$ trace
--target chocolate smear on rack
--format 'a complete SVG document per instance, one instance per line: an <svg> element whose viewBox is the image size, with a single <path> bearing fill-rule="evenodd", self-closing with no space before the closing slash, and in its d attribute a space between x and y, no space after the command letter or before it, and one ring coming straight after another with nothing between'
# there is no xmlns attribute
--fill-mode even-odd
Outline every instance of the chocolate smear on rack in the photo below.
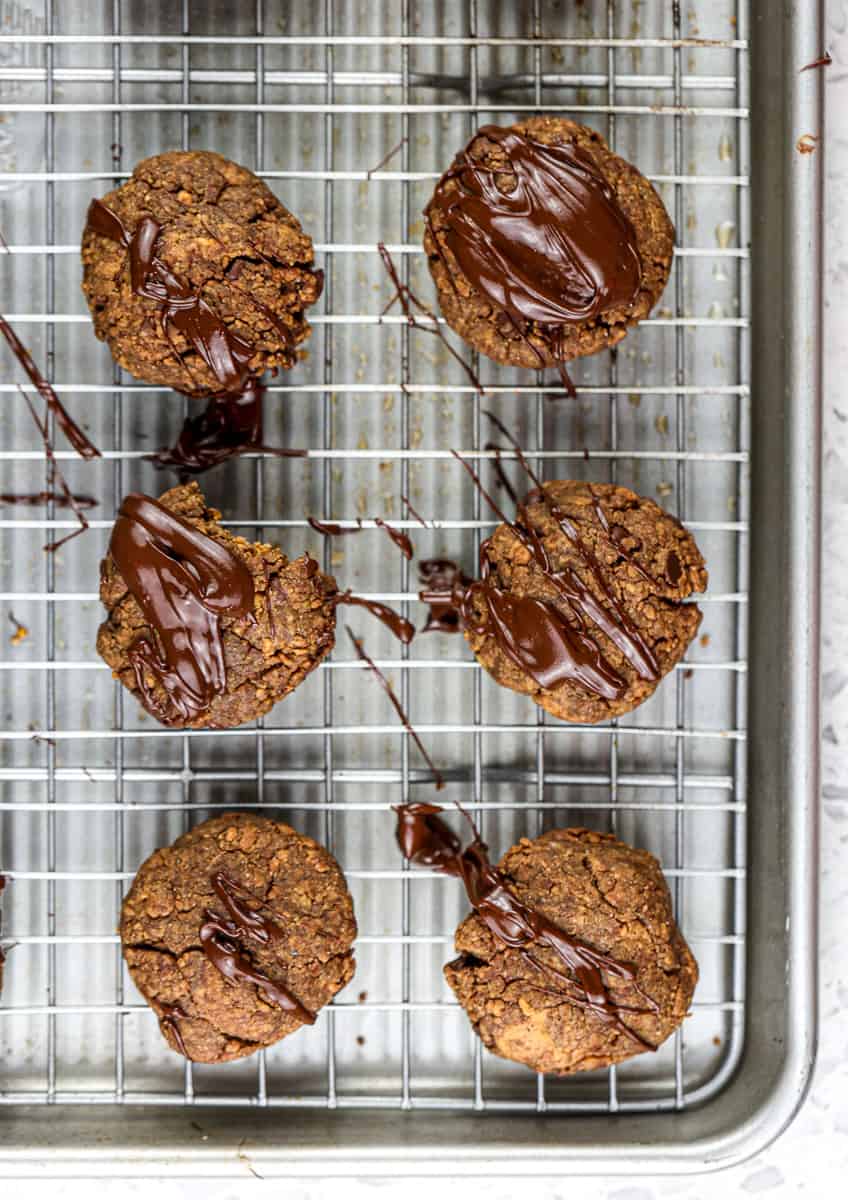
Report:
<svg viewBox="0 0 848 1200"><path fill-rule="evenodd" d="M431 527L429 523L419 514L405 495L401 495L401 499L410 514L422 527L426 529Z"/></svg>
<svg viewBox="0 0 848 1200"><path fill-rule="evenodd" d="M0 989L2 989L4 964L6 960L6 952L2 944L0 944ZM7 883L6 876L0 873L0 899ZM2 913L0 913L0 932L2 932Z"/></svg>
<svg viewBox="0 0 848 1200"><path fill-rule="evenodd" d="M18 388L29 410L41 438L48 465L48 482L51 488L58 487L67 507L72 510L80 526L55 542L45 544L42 549L51 554L87 530L89 523L83 510L85 506L81 505L70 489L56 462L53 447L49 437L47 419L39 416L27 394L20 388Z"/></svg>
<svg viewBox="0 0 848 1200"><path fill-rule="evenodd" d="M187 1059L191 1058L186 1047L179 1024L179 1019L187 1019L188 1015L179 1004L173 1004L157 1001L157 1007L160 1011L159 1016L160 1028L164 1036L166 1030L170 1031L180 1053Z"/></svg>
<svg viewBox="0 0 848 1200"><path fill-rule="evenodd" d="M233 901L227 884L215 885L220 876L212 876L213 887L219 897L225 896L228 912L239 914L223 917L208 908L199 935L202 949L208 960L223 977L232 982L239 980L253 984L273 1003L286 1012L292 1013L304 1024L314 1024L316 1015L303 1006L297 998L281 984L276 983L255 966L239 944L243 938L266 943L271 939L270 931L266 941L257 935L257 928L265 932L280 927L266 921L257 927L255 912L244 908L238 890Z"/></svg>
<svg viewBox="0 0 848 1200"><path fill-rule="evenodd" d="M351 606L364 608L375 617L403 644L410 644L415 634L415 628L413 624L389 606L384 603L353 594L349 589L335 597L334 604Z"/></svg>
<svg viewBox="0 0 848 1200"><path fill-rule="evenodd" d="M139 692L148 711L166 725L189 721L201 715L227 685L220 620L253 617L254 590L252 576L246 565L228 549L151 498L134 492L123 499L108 547L118 569L150 627L150 634L139 636L128 652ZM150 678L165 691L164 703L149 682Z"/></svg>
<svg viewBox="0 0 848 1200"><path fill-rule="evenodd" d="M346 631L352 642L358 658L363 661L382 687L399 717L403 726L411 736L433 774L436 789L441 790L444 786L444 780L424 746L412 724L388 679L365 650L362 640L356 637L347 626Z"/></svg>
<svg viewBox="0 0 848 1200"><path fill-rule="evenodd" d="M101 456L100 452L75 422L60 401L54 389L40 371L28 351L4 317L0 316L0 330L16 358L50 411L52 411L58 424L73 448L82 458L89 460Z"/></svg>
<svg viewBox="0 0 848 1200"><path fill-rule="evenodd" d="M374 174L383 168L393 158L401 151L404 145L408 143L408 137L403 137L380 161L377 165L366 172L366 180L370 180Z"/></svg>
<svg viewBox="0 0 848 1200"><path fill-rule="evenodd" d="M395 293L380 314L381 318L398 302L409 326L432 334L438 338L452 357L458 362L469 379L474 388L480 395L484 395L484 389L477 375L454 348L444 333L434 312L415 295L407 284L402 282L389 252L383 243L378 243L377 248L386 271L395 289ZM418 318L422 316L428 318L428 323L422 323Z"/></svg>
<svg viewBox="0 0 848 1200"><path fill-rule="evenodd" d="M311 528L322 535L330 537L343 536L361 533L365 527L361 518L357 518L356 526L343 526L334 522L326 522L310 516L307 521ZM397 529L380 517L375 517L373 521L375 526L385 531L388 537L407 559L411 559L414 554L414 547L409 537L403 532Z"/></svg>
<svg viewBox="0 0 848 1200"><path fill-rule="evenodd" d="M60 491L42 491L35 493L18 494L6 493L0 493L0 505L41 506L50 503L57 507L75 507L81 509L89 509L98 505L97 499L87 495L72 494L68 495Z"/></svg>
<svg viewBox="0 0 848 1200"><path fill-rule="evenodd" d="M252 376L239 391L211 397L201 413L193 417L187 417L176 443L170 448L166 447L148 457L158 468L175 467L181 479L204 472L232 458L250 452L259 452L279 457L306 458L306 450L270 447L263 443L263 404L264 386Z"/></svg>
<svg viewBox="0 0 848 1200"><path fill-rule="evenodd" d="M131 290L134 294L158 304L163 335L170 341L170 328L176 330L203 360L226 392L239 392L244 388L250 376L249 364L256 348L231 329L200 295L185 281L175 274L157 254L161 227L151 216L143 217L134 230L130 230L117 215L100 200L93 199L88 209L86 230L121 244L128 252ZM291 335L284 323L274 317L275 326L288 341ZM194 391L191 372L177 350L172 346L175 357L182 363ZM259 308L259 303L246 292L246 296Z"/></svg>
<svg viewBox="0 0 848 1200"><path fill-rule="evenodd" d="M803 72L832 65L832 58L829 52L825 52L822 56L808 63L801 68L799 72Z"/></svg>
<svg viewBox="0 0 848 1200"><path fill-rule="evenodd" d="M657 1005L638 988L636 967L620 961L561 929L542 913L524 903L510 890L507 878L489 861L488 848L474 828L474 838L464 850L458 836L441 820L442 807L422 802L396 806L398 845L407 861L461 879L473 909L500 944L519 951L523 958L565 992L564 999L586 1010L648 1051L657 1049L624 1022L622 1012L644 1014L657 1011ZM604 976L633 988L646 1007L640 1009L616 1003ZM553 952L562 964L562 971L533 956L533 946L545 947Z"/></svg>
<svg viewBox="0 0 848 1200"><path fill-rule="evenodd" d="M474 137L495 143L507 161L496 168L472 157L467 148L460 152L437 186L427 214L438 212L447 244L464 275L479 293L517 320L551 326L590 321L613 309L634 303L641 283L641 265L634 228L621 208L613 190L590 154L575 144L548 145L519 130L484 125Z"/></svg>

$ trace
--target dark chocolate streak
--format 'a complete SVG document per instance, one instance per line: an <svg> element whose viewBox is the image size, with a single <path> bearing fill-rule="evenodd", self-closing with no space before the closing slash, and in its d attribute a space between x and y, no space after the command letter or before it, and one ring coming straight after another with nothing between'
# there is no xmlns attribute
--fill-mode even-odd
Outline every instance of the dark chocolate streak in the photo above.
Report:
<svg viewBox="0 0 848 1200"><path fill-rule="evenodd" d="M389 311L395 303L399 303L405 317L410 326L432 334L438 338L450 354L460 365L477 392L482 395L484 390L479 378L453 347L446 337L433 311L416 296L407 284L402 283L390 254L383 243L378 243L378 251L386 271L395 289L395 293L383 310L381 317ZM418 314L428 317L432 323L423 324L418 319Z"/></svg>
<svg viewBox="0 0 848 1200"><path fill-rule="evenodd" d="M131 288L134 294L152 301L159 306L163 334L170 343L169 327L176 329L201 357L226 392L242 390L249 377L249 363L256 349L226 325L224 321L190 285L176 275L156 254L161 228L151 216L143 217L133 232L129 230L115 213L99 200L95 199L89 205L86 229L121 244L128 251ZM246 292L245 296L265 313L273 318L273 323L288 344L292 335L284 323ZM191 371L173 346L175 355L191 380Z"/></svg>
<svg viewBox="0 0 848 1200"><path fill-rule="evenodd" d="M439 213L449 249L472 286L515 320L554 326L593 320L606 311L633 303L641 283L641 267L634 229L591 155L575 144L547 145L515 129L484 125L475 136L496 144L507 158L506 166L494 168L472 158L467 148L460 153L437 186L427 214ZM502 191L507 175L514 177L509 191Z"/></svg>
<svg viewBox="0 0 848 1200"><path fill-rule="evenodd" d="M147 496L135 493L124 498L112 534L109 548L118 570L151 628L151 636L141 635L128 651L138 688L146 708L165 725L191 719L203 713L227 684L220 624L221 617L235 618L252 616L254 593L252 576L244 563L226 548ZM149 675L164 689L168 702L163 704L148 683Z"/></svg>
<svg viewBox="0 0 848 1200"><path fill-rule="evenodd" d="M327 537L345 536L362 532L364 528L361 518L357 518L357 526L342 526L338 523L321 521L316 518L309 516L306 522L317 532ZM414 548L410 538L406 534L392 526L382 518L377 517L373 519L376 526L384 531L392 542L408 560L414 556Z"/></svg>
<svg viewBox="0 0 848 1200"><path fill-rule="evenodd" d="M57 422L75 451L82 457L88 460L101 456L100 452L77 425L62 404L53 388L39 370L26 347L22 343L4 317L0 316L0 330L18 361L50 410L54 413Z"/></svg>
<svg viewBox="0 0 848 1200"><path fill-rule="evenodd" d="M496 939L509 948L518 950L523 958L548 977L560 988L567 986L566 1000L587 1010L646 1050L656 1050L654 1046L625 1024L620 1015L622 1011L645 1013L657 1011L657 1005L640 991L636 982L636 968L596 949L580 939L565 932L541 913L522 902L509 888L507 877L490 863L486 846L476 832L473 840L463 851L460 840L438 815L443 811L439 806L423 803L397 806L397 840L403 856L409 861L462 880L472 907ZM648 1007L639 1009L617 1004L605 983L604 974L633 987ZM564 973L534 957L530 950L534 944L551 949L563 964Z"/></svg>
<svg viewBox="0 0 848 1200"><path fill-rule="evenodd" d="M184 1019L188 1016L179 1004L170 1004L157 1000L157 1005L161 1012L159 1016L159 1024L164 1036L166 1029L170 1030L179 1051L185 1057L190 1059L179 1025L179 1020Z"/></svg>
<svg viewBox="0 0 848 1200"><path fill-rule="evenodd" d="M429 607L428 617L421 632L458 633L461 628L460 609L472 581L464 575L459 566L451 560L441 559L432 559L419 562L419 580L422 586L418 598Z"/></svg>
<svg viewBox="0 0 848 1200"><path fill-rule="evenodd" d="M240 978L254 983L285 1011L293 1012L303 1023L314 1024L316 1015L307 1009L282 985L273 983L265 974L255 969L238 947L237 942L244 939L252 940L264 946L284 939L285 935L279 923L269 916L261 913L265 903L223 871L216 871L210 878L212 888L225 909L228 916L222 917L208 910L200 934L201 945L209 961L228 979Z"/></svg>
<svg viewBox="0 0 848 1200"><path fill-rule="evenodd" d="M378 619L403 644L409 644L414 637L415 629L411 622L383 603L354 595L349 590L338 595L333 602L337 605L344 605L361 607L365 609Z"/></svg>
<svg viewBox="0 0 848 1200"><path fill-rule="evenodd" d="M57 507L67 507L79 509L87 509L96 506L99 502L94 498L87 495L68 494L58 491L43 491L36 493L20 494L0 493L0 505L40 506L50 503Z"/></svg>
<svg viewBox="0 0 848 1200"><path fill-rule="evenodd" d="M276 448L263 445L263 387L255 378L249 378L241 391L210 397L202 414L186 418L181 432L173 447L164 448L149 458L159 468L176 468L181 479L199 474L229 459L253 450L280 457L306 457L306 450Z"/></svg>
<svg viewBox="0 0 848 1200"><path fill-rule="evenodd" d="M70 489L63 474L58 467L50 438L46 416L42 417L37 413L29 396L20 387L19 389L41 438L48 465L47 476L48 483L51 487L58 486L65 503L74 513L79 523L78 528L54 542L45 544L43 548L45 552L54 552L89 528L89 523L84 512L84 505L80 504Z"/></svg>
<svg viewBox="0 0 848 1200"><path fill-rule="evenodd" d="M358 658L365 663L387 695L404 727L412 737L425 760L433 773L436 789L440 790L444 785L444 780L425 748L387 678L365 651L362 641L355 636L347 626L346 630L352 642Z"/></svg>

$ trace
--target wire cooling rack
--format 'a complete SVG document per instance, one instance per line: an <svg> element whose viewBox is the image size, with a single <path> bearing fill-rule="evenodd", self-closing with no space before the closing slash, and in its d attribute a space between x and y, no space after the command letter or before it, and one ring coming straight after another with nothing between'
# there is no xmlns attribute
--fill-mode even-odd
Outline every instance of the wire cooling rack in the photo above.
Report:
<svg viewBox="0 0 848 1200"><path fill-rule="evenodd" d="M85 465L57 437L57 458L72 487L99 496L91 530L52 556L41 545L74 524L63 510L2 508L2 603L28 635L3 641L4 719L0 739L5 982L0 1004L0 1103L349 1106L598 1112L679 1109L720 1091L740 1058L745 987L744 729L748 416L747 4L608 3L363 3L149 4L0 2L0 199L7 254L0 258L0 305L104 456ZM216 149L257 170L313 235L327 282L305 361L268 389L266 441L310 448L306 461L246 457L203 478L204 491L241 533L278 540L291 557L309 547L343 585L396 604L421 624L414 572L369 521L378 515L409 531L421 558L445 553L469 565L492 522L449 452L453 446L488 470L486 406L514 429L545 476L615 480L655 497L693 529L711 568L701 638L651 701L618 723L582 729L555 722L481 673L459 640L427 634L403 650L357 612L355 624L446 775L445 804L459 798L477 817L496 855L522 835L569 823L610 829L662 858L680 920L702 967L691 1018L660 1052L584 1078L545 1079L483 1052L440 975L465 906L454 882L406 869L395 850L390 804L433 797L431 776L342 636L333 658L253 730L180 733L157 727L114 682L95 654L97 565L122 495L171 485L143 457L173 439L185 412L180 398L125 377L93 336L79 289L79 237L88 201L124 180L140 157L174 147ZM543 110L591 123L656 183L678 228L674 273L657 310L619 349L575 365L578 400L562 399L557 379L474 361L487 391L483 401L436 341L383 307L392 294L375 246L386 242L404 281L433 298L420 246L422 209L437 176L478 125ZM357 977L312 1028L251 1059L220 1068L186 1065L164 1048L154 1020L124 973L115 928L121 897L141 860L192 824L236 804L268 810L324 841L340 859L354 895L360 929ZM45 486L46 460L19 394L19 372L3 357L2 492L34 492ZM306 525L305 514L366 524L359 537L322 543ZM400 506L404 494L433 525L425 532Z"/></svg>

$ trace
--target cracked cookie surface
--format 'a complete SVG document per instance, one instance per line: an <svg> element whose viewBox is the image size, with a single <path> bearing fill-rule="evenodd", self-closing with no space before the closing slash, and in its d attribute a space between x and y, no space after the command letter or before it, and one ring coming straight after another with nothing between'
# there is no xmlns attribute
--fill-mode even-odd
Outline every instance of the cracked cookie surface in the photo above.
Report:
<svg viewBox="0 0 848 1200"><path fill-rule="evenodd" d="M546 145L574 144L589 155L612 190L619 207L634 228L641 269L641 284L632 302L615 307L591 319L553 326L532 320L517 322L474 287L462 270L450 246L443 211L435 204L428 208L430 220L424 236L424 247L445 320L467 343L495 361L507 365L537 369L598 352L621 341L628 329L646 317L661 295L668 280L673 258L674 230L664 206L653 186L635 167L611 151L604 139L594 130L562 117L538 116L509 127ZM504 151L481 131L471 141L466 150L471 159L497 172L495 178L501 191L509 192L514 183ZM443 176L436 188L444 188L449 196L457 186L457 181Z"/></svg>
<svg viewBox="0 0 848 1200"><path fill-rule="evenodd" d="M334 645L336 580L319 572L317 563L306 554L291 562L276 545L252 543L219 525L220 512L208 507L196 481L167 490L158 502L236 555L251 571L254 589L253 613L239 619L224 617L220 623L226 678L225 690L215 695L208 709L188 722L172 721L175 727L231 728L262 716L300 684L331 650ZM110 554L101 563L100 597L109 614L98 631L97 650L124 686L143 703L129 652L139 638L154 636L135 598L129 591ZM162 684L151 678L148 683L155 698L161 698Z"/></svg>
<svg viewBox="0 0 848 1200"><path fill-rule="evenodd" d="M129 230L135 230L144 217L152 217L160 227L157 257L221 318L227 328L254 348L248 371L257 377L267 369L290 368L297 360L297 347L310 333L304 311L320 297L323 275L313 268L313 243L298 221L251 171L208 151L167 152L139 162L129 180L102 200ZM163 329L158 303L133 293L128 254L122 245L87 228L82 239L83 287L97 337L107 342L115 360L138 379L195 396L204 396L222 391L221 382L177 328Z"/></svg>
<svg viewBox="0 0 848 1200"><path fill-rule="evenodd" d="M120 927L124 958L134 982L160 1020L160 1030L171 1048L196 1062L221 1063L244 1057L295 1032L304 1022L299 1016L278 1006L253 982L226 979L202 950L200 932L209 911L221 916L223 909L211 881L215 872L223 872L251 897L250 908L270 917L282 935L265 943L241 937L239 950L249 958L253 968L290 993L308 1011L315 1014L353 977L355 965L351 947L357 932L352 903L341 869L325 847L286 825L252 813L227 813L200 824L168 847L156 850L141 866L123 903Z"/></svg>
<svg viewBox="0 0 848 1200"><path fill-rule="evenodd" d="M516 598L526 596L552 603L573 627L585 629L623 684L620 695L610 698L592 692L571 678L554 688L544 688L508 656L482 620L464 633L479 662L499 684L527 695L557 718L583 724L606 720L634 709L654 692L662 678L682 659L700 624L702 613L696 604L683 601L706 587L707 573L703 559L689 531L651 500L616 485L564 480L544 484L545 502L531 493L521 510L522 520L539 533L553 572L573 571L606 613L619 611L649 649L655 665L655 678L643 678L620 647L585 612L571 612L550 578L541 570L510 525L499 524L485 548L493 582ZM581 553L551 509L552 504L572 523L586 552Z"/></svg>
<svg viewBox="0 0 848 1200"><path fill-rule="evenodd" d="M505 854L499 865L510 891L568 933L637 970L636 985L604 976L615 1003L644 1011L619 1011L622 1021L655 1047L667 1039L686 1016L698 977L697 963L673 919L670 895L657 860L646 851L630 847L613 836L581 829L555 829L532 841L524 838ZM460 957L445 966L445 976L485 1046L494 1053L543 1073L566 1074L610 1066L643 1051L642 1046L586 1009L569 1002L564 989L556 988L549 974L532 966L520 950L510 949L496 939L478 915L470 915L457 927L455 945ZM550 948L536 944L531 947L533 956L551 968L562 966Z"/></svg>

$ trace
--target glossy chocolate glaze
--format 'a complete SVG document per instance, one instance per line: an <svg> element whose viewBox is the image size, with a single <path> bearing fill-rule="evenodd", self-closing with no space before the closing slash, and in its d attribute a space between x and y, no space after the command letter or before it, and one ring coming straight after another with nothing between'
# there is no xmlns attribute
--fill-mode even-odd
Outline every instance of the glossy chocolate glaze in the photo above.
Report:
<svg viewBox="0 0 848 1200"><path fill-rule="evenodd" d="M462 150L438 184L427 211L430 219L438 211L447 244L462 272L475 289L518 322L534 321L548 327L590 321L610 310L633 304L641 282L641 266L634 229L619 205L614 192L590 154L574 143L548 145L517 129L484 125L475 136L496 144L508 161L496 169L471 156L468 148Z"/></svg>
<svg viewBox="0 0 848 1200"><path fill-rule="evenodd" d="M245 564L226 548L151 498L134 492L123 500L111 537L110 552L120 573L151 629L151 636L142 635L130 649L129 656L145 708L166 725L199 717L226 687L226 673L220 627L220 619L252 616L254 593L252 575ZM148 682L150 676L164 688L168 702L163 704Z"/></svg>
<svg viewBox="0 0 848 1200"><path fill-rule="evenodd" d="M510 889L506 877L489 861L487 848L476 833L471 843L463 850L459 839L441 818L442 808L433 804L417 803L397 806L397 840L403 856L409 861L462 880L472 907L496 939L504 945L521 953L523 958L556 984L558 990L565 988L565 999L582 1007L645 1049L657 1049L623 1022L621 1012L656 1012L656 1005L639 991L634 967L596 949L581 939L568 934L540 912L521 901ZM604 976L624 983L636 989L647 1008L640 1009L619 1005L611 995ZM562 971L535 957L531 951L535 945L551 949L562 964Z"/></svg>
<svg viewBox="0 0 848 1200"><path fill-rule="evenodd" d="M162 1010L159 1019L160 1028L164 1034L165 1030L170 1030L179 1051L183 1056L190 1059L190 1056L185 1045L179 1023L180 1019L186 1019L188 1014L177 1004L169 1004L161 1001L157 1001L158 1008Z"/></svg>

